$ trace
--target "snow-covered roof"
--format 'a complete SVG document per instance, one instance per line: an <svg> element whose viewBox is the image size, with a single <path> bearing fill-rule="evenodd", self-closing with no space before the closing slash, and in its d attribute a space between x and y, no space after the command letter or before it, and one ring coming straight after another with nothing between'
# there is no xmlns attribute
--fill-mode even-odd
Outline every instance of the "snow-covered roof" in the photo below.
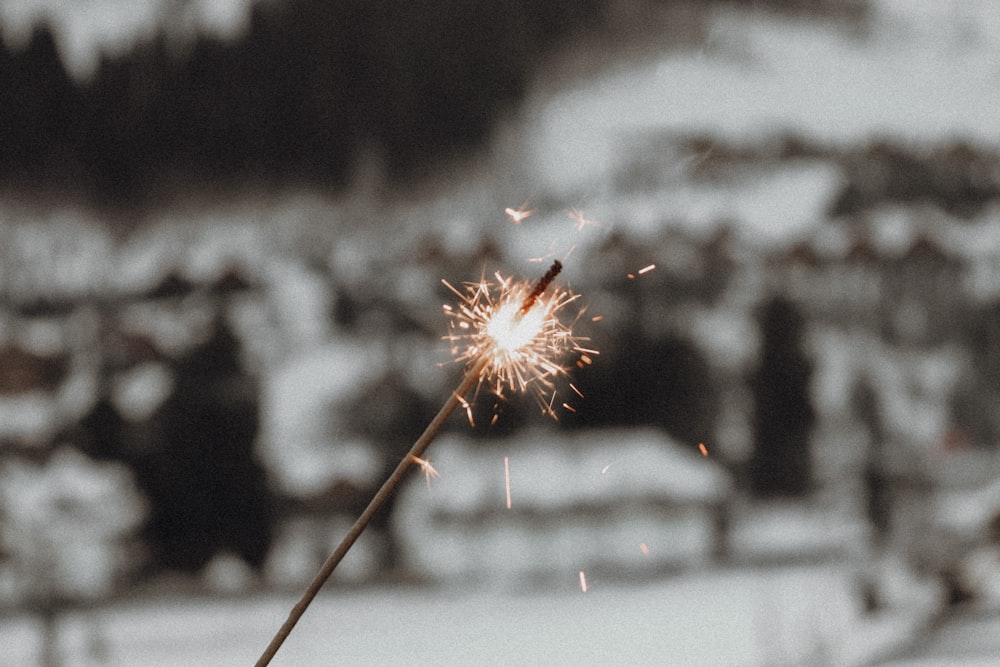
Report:
<svg viewBox="0 0 1000 667"><path fill-rule="evenodd" d="M457 435L445 436L435 443L428 456L441 478L432 480L429 494L421 479L413 479L407 492L426 496L420 504L431 503L431 510L447 514L475 514L504 506L506 491L504 457L508 463L512 509L553 513L578 507L591 508L626 502L704 503L721 500L731 487L731 478L717 463L700 455L694 447L686 448L659 431L643 429L624 429L565 432L539 429L489 446Z"/></svg>

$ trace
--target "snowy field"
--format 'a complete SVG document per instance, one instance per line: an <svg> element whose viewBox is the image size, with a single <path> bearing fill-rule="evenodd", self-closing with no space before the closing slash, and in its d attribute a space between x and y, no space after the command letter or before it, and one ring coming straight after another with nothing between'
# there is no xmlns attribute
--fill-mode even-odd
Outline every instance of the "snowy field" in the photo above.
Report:
<svg viewBox="0 0 1000 667"><path fill-rule="evenodd" d="M272 664L302 667L313 665L658 665L741 666L791 664L862 664L882 647L912 630L903 617L876 631L858 615L853 593L854 579L848 567L832 565L775 569L706 571L633 588L590 579L587 593L581 590L576 572L568 573L564 588L518 593L490 591L395 589L324 593L309 609ZM146 667L252 665L295 601L285 596L267 596L248 600L180 601L120 604L85 615L69 616L60 627L66 667L98 665L139 665ZM30 665L38 645L37 626L28 618L0 622L0 665Z"/></svg>

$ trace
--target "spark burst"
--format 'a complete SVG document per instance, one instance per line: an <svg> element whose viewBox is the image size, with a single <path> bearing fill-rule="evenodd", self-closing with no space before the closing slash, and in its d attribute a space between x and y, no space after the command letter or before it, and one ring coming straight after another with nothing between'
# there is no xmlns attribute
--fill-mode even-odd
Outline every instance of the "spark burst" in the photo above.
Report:
<svg viewBox="0 0 1000 667"><path fill-rule="evenodd" d="M562 361L572 352L587 358L598 351L582 347L587 338L574 335L572 327L583 313L583 308L570 320L566 316L569 306L577 301L579 296L561 287L549 289L563 267L557 259L536 284L494 274L495 282L484 280L464 284L461 290L446 281L441 281L460 299L457 306L445 305L444 312L450 319L448 340L455 361L468 364L486 359L480 377L480 383L502 398L507 391L533 392L544 413L555 416L552 407L556 390L556 379L567 374L568 368Z"/></svg>

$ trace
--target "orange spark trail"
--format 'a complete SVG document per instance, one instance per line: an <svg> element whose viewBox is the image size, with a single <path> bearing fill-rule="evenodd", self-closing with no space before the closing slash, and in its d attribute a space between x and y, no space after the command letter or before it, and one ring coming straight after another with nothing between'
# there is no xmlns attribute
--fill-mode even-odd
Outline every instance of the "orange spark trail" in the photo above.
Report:
<svg viewBox="0 0 1000 667"><path fill-rule="evenodd" d="M440 475L430 462L430 461L411 454L410 459L420 467L424 473L428 489L431 487L431 477L438 478L441 476Z"/></svg>
<svg viewBox="0 0 1000 667"><path fill-rule="evenodd" d="M582 210L576 209L575 208L566 211L567 215L576 223L576 230L581 231L588 225L595 225L598 223L592 220L586 219Z"/></svg>
<svg viewBox="0 0 1000 667"><path fill-rule="evenodd" d="M534 210L515 209L510 207L504 209L505 213L514 224L520 224L525 219L533 214Z"/></svg>
<svg viewBox="0 0 1000 667"><path fill-rule="evenodd" d="M706 457L708 456L708 450L704 443L699 443L698 447L702 455Z"/></svg>
<svg viewBox="0 0 1000 667"><path fill-rule="evenodd" d="M505 486L506 492L506 508L511 510L512 506L510 482L509 457L505 456L504 459Z"/></svg>

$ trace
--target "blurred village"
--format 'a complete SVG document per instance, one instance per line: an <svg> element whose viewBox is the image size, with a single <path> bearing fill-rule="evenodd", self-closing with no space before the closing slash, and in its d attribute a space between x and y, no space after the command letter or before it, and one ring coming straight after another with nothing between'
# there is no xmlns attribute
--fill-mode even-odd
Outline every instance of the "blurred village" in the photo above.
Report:
<svg viewBox="0 0 1000 667"><path fill-rule="evenodd" d="M755 134L630 124L616 136L614 157L600 156L571 174L544 166L567 98L551 92L497 133L487 151L418 188L394 189L386 157L365 149L340 195L293 188L152 212L129 229L86 206L58 203L36 210L15 198L0 206L0 608L54 619L60 613L140 596L230 596L301 590L461 377L461 366L450 361L442 306L455 298L441 280L457 285L499 272L532 280L553 256L564 259L563 276L587 308L577 327L600 354L570 374L582 398L564 389L570 407L551 419L528 397L478 398L469 416L457 414L427 455L441 477L414 474L334 575L342 588L394 584L516 589L555 586L581 572L617 581L650 581L708 569L833 562L849 564L856 582L851 603L861 616L897 608L918 609L929 618L954 604L1000 602L1000 250L1000 152L972 137L835 139L795 127ZM510 506L504 504L505 460L509 464ZM584 82L566 96L589 97Z"/></svg>

